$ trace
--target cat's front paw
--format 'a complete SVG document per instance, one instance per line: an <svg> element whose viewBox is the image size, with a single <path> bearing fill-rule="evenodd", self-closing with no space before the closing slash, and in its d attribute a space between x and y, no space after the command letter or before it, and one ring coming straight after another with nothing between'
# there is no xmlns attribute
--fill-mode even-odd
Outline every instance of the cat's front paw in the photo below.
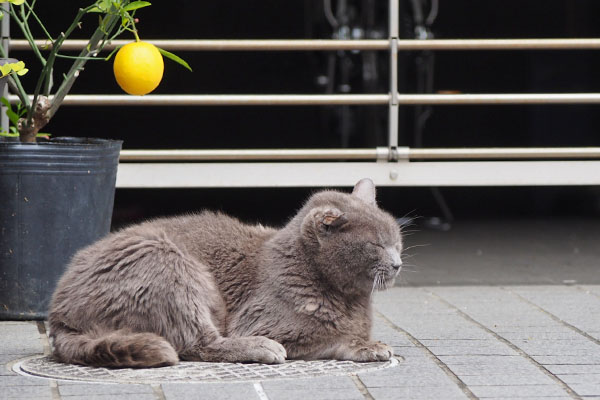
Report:
<svg viewBox="0 0 600 400"><path fill-rule="evenodd" d="M384 343L378 341L376 342L367 342L362 345L353 348L353 350L349 358L350 360L360 362L365 362L386 361L390 359L393 355L393 349L388 345Z"/></svg>
<svg viewBox="0 0 600 400"><path fill-rule="evenodd" d="M257 363L274 364L283 363L287 356L285 348L278 342L262 336L253 336L244 338L249 341L248 356L248 361L259 362Z"/></svg>

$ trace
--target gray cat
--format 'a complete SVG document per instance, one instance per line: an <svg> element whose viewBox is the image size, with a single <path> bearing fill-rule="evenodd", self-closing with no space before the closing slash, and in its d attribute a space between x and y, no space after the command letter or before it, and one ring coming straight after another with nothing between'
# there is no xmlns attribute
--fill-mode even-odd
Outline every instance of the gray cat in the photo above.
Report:
<svg viewBox="0 0 600 400"><path fill-rule="evenodd" d="M156 367L176 364L179 360L233 362L281 363L286 359L329 359L365 361L389 360L393 353L388 345L370 340L372 292L392 284L401 267L401 231L394 218L376 206L374 182L363 178L350 194L325 190L313 195L286 226L279 230L247 225L225 215L209 212L172 218L157 219L121 230L78 252L58 284L50 309L49 319L55 358L62 362L104 367Z"/></svg>

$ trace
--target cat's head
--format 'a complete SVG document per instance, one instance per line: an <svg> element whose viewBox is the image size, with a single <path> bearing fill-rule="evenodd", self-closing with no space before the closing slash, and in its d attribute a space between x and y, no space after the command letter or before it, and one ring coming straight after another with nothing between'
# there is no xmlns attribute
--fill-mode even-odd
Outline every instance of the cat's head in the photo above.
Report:
<svg viewBox="0 0 600 400"><path fill-rule="evenodd" d="M393 216L377 207L375 187L371 179L363 179L356 184L351 194L332 191L323 191L312 196L300 212L302 244L308 255L325 278L343 288L356 289L367 291L383 289L392 285L401 268L402 237L400 227Z"/></svg>

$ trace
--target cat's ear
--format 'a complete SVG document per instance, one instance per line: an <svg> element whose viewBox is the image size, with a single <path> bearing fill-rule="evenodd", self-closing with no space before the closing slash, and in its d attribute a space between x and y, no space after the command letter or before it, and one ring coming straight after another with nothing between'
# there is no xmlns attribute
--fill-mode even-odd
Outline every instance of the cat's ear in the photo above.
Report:
<svg viewBox="0 0 600 400"><path fill-rule="evenodd" d="M344 213L335 207L320 207L311 210L305 218L302 224L302 234L314 234L318 237L324 234L330 233L348 222L348 221Z"/></svg>
<svg viewBox="0 0 600 400"><path fill-rule="evenodd" d="M357 197L366 203L372 205L376 205L376 195L375 186L372 180L368 178L364 178L355 185L353 190L352 195Z"/></svg>

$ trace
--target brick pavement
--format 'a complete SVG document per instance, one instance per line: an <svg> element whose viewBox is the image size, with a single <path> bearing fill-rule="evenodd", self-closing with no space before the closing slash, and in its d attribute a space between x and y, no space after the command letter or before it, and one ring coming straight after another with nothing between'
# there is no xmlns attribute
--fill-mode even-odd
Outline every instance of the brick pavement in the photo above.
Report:
<svg viewBox="0 0 600 400"><path fill-rule="evenodd" d="M529 285L525 286L477 286L399 287L377 294L374 337L391 344L403 361L396 367L350 376L328 376L313 378L270 380L252 383L95 384L49 380L17 375L9 369L11 362L22 357L48 352L48 342L43 324L32 322L0 322L0 399L52 399L79 400L107 399L114 400L137 399L259 399L476 399L600 399L600 285Z"/></svg>

